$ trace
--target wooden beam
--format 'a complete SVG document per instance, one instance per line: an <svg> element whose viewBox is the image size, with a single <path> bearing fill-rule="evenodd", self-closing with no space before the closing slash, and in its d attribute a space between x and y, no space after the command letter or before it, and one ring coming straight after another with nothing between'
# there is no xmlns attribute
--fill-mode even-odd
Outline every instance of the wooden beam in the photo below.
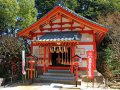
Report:
<svg viewBox="0 0 120 90"><path fill-rule="evenodd" d="M51 18L51 16L56 14L57 12L58 14L58 8L60 7L56 7L55 9L50 12L48 13L50 14L48 14L43 17L37 22L33 24L29 27L19 32L18 35L19 36L23 35L36 28L41 24L44 22L42 21L45 21L50 18Z"/></svg>
<svg viewBox="0 0 120 90"><path fill-rule="evenodd" d="M55 22L51 24L54 25L61 25L68 24L72 24L72 22Z"/></svg>
<svg viewBox="0 0 120 90"><path fill-rule="evenodd" d="M107 32L108 30L108 29L102 26L96 24L84 19L79 17L75 15L74 15L66 10L60 7L59 8L59 9L63 15L67 16L72 19L81 23L84 25L85 25L92 28L103 32Z"/></svg>
<svg viewBox="0 0 120 90"><path fill-rule="evenodd" d="M81 28L80 26L77 26L73 27L64 27L60 28L62 27L50 28L43 28L41 29L42 31L47 30L55 30L56 29L60 30L63 29L61 30L66 29L70 29Z"/></svg>
<svg viewBox="0 0 120 90"><path fill-rule="evenodd" d="M93 34L93 30L79 30L78 32L83 34L84 33Z"/></svg>
<svg viewBox="0 0 120 90"><path fill-rule="evenodd" d="M35 37L39 35L43 35L45 33L41 32L39 33L33 33L33 37Z"/></svg>

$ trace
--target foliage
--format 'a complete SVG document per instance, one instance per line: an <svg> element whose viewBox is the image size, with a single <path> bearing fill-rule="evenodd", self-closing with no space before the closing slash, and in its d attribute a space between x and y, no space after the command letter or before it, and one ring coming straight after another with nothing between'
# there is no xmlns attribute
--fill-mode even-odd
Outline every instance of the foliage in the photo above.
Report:
<svg viewBox="0 0 120 90"><path fill-rule="evenodd" d="M20 9L19 12L17 16L17 22L16 23L18 27L17 28L19 27L21 29L25 28L29 26L35 22L36 20L37 11L35 7L35 1L33 0L21 0L19 1L19 5Z"/></svg>
<svg viewBox="0 0 120 90"><path fill-rule="evenodd" d="M110 2L112 6L114 6L117 11L120 11L120 0L109 0L109 2Z"/></svg>
<svg viewBox="0 0 120 90"><path fill-rule="evenodd" d="M55 0L35 0L36 7L38 11L38 19L44 15L54 7Z"/></svg>
<svg viewBox="0 0 120 90"><path fill-rule="evenodd" d="M70 9L71 9L77 13L90 19L95 21L99 18L96 17L103 15L102 16L106 15L111 12L113 12L119 10L120 10L120 8L119 1L117 0L35 0L36 5L36 9L37 8L39 13L38 15L38 19L44 15L54 7L55 5L60 3L61 4L69 8Z"/></svg>
<svg viewBox="0 0 120 90"><path fill-rule="evenodd" d="M102 48L99 48L99 51L102 51L104 53L103 57L103 61L107 63L109 66L109 67L113 74L117 74L120 73L120 56L119 58L120 54L120 36L119 31L120 33L120 26L119 28L120 24L120 12L113 12L115 13L111 13L106 16L103 16L99 17L99 22L105 24L105 25L109 25L110 27L109 31L106 37L103 42L102 42L100 47Z"/></svg>
<svg viewBox="0 0 120 90"><path fill-rule="evenodd" d="M17 4L17 0L0 0L0 32L3 33L1 32L5 31L12 26L14 27L16 22L17 14L18 13L20 8L19 7L18 2Z"/></svg>
<svg viewBox="0 0 120 90"><path fill-rule="evenodd" d="M0 35L4 33L5 32L11 32L11 33L15 32L16 28L18 31L18 29L22 29L30 25L36 21L37 9L36 11L34 0L0 0Z"/></svg>
<svg viewBox="0 0 120 90"><path fill-rule="evenodd" d="M15 57L18 57L20 55L22 48L20 43L16 38L8 36L3 36L1 37L0 38L0 55L4 55L5 59L4 57L5 60L10 60Z"/></svg>
<svg viewBox="0 0 120 90"><path fill-rule="evenodd" d="M12 69L12 64L15 63L15 65L21 65L17 63L20 62L21 62L21 57L20 59L21 55L21 52L22 48L20 43L17 38L9 36L3 36L1 37L0 38L0 56L2 56L2 60L0 64L0 69L1 67L0 74L4 77L9 77L7 76L11 75ZM21 70L18 68L16 68L20 70L17 70L17 72Z"/></svg>
<svg viewBox="0 0 120 90"><path fill-rule="evenodd" d="M78 4L77 0L35 0L36 6L36 7L38 10L38 20L40 18L48 12L57 5L59 4L64 5L73 10L74 10L74 9ZM61 1L62 1L62 2L61 3Z"/></svg>
<svg viewBox="0 0 120 90"><path fill-rule="evenodd" d="M113 75L109 67L109 64L107 63L108 58L112 58L108 56L112 54L112 51L111 50L109 50L109 47L107 51L107 48L110 43L110 41L109 38L106 36L100 45L99 45L99 47L98 47L98 55L97 55L98 57L97 57L97 69L104 77L107 78L111 79ZM105 51L106 50L106 51ZM109 50L109 51L108 51Z"/></svg>
<svg viewBox="0 0 120 90"><path fill-rule="evenodd" d="M106 15L107 13L112 12L115 10L115 6L112 4L110 4L112 3L108 1L110 0L78 0L80 4L76 9L76 12L82 15L83 16L84 16L92 20L96 21L98 18L97 17L102 15Z"/></svg>

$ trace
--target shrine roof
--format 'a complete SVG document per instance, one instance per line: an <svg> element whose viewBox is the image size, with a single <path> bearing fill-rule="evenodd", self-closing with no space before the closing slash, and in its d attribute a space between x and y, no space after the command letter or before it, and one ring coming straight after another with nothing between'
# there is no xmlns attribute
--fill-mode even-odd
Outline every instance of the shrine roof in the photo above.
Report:
<svg viewBox="0 0 120 90"><path fill-rule="evenodd" d="M84 17L72 10L64 6L64 5L59 4L56 6L59 6L65 10L66 10L70 13L74 14L76 16L88 21L95 24L103 27L108 28L107 26L101 24L91 20Z"/></svg>
<svg viewBox="0 0 120 90"><path fill-rule="evenodd" d="M42 35L44 36L38 39L43 40L44 40L44 39L49 41L50 40L60 40L58 39L63 40L61 39L63 38L61 33L66 29L67 29L72 32L72 31L76 31L76 29L80 31L90 31L90 30L94 33L95 37L95 40L98 45L103 39L108 31L108 28L107 27L103 25L88 19L80 15L66 7L61 5L62 4L58 4L57 6L41 18L35 23L25 29L20 31L19 33L18 31L18 36L21 37L27 38L32 40L34 36L35 37ZM58 33L57 34L58 36L56 37L56 33L52 33L56 30L61 31ZM72 37L68 37L70 36L68 35L67 40L72 40L72 39L74 35ZM49 32L49 36L47 33L45 32ZM65 34L66 33L64 33L66 37L67 35ZM61 34L59 35L58 35L59 33ZM65 38L63 39L64 41L65 39ZM43 35L44 34L46 35Z"/></svg>
<svg viewBox="0 0 120 90"><path fill-rule="evenodd" d="M80 34L76 31L71 31L73 32L67 31L65 32L53 32L47 33L42 36L37 38L37 40L42 41L67 41L76 40L80 40L81 38L81 34Z"/></svg>

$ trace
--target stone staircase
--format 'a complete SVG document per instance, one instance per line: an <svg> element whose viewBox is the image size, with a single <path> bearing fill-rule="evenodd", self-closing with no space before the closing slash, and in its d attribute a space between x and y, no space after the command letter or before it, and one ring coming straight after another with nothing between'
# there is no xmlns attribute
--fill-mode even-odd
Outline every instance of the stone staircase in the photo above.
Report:
<svg viewBox="0 0 120 90"><path fill-rule="evenodd" d="M74 74L72 74L71 75L70 70L61 70L47 69L49 70L45 73L42 74L44 75L39 75L37 79L36 77L34 80L35 83L45 83L43 82L47 83L45 82L50 83L56 83L69 84L76 84L75 78ZM80 82L77 83L80 85Z"/></svg>

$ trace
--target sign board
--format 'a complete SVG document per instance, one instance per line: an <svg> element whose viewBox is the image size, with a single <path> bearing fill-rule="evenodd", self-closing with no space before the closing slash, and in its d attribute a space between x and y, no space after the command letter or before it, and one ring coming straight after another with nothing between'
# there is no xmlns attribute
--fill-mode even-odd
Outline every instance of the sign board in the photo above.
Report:
<svg viewBox="0 0 120 90"><path fill-rule="evenodd" d="M88 77L89 79L93 79L94 77L94 71L93 66L94 62L93 64L94 59L93 61L94 57L93 59L94 55L94 51L87 51L87 55L88 61L87 65L88 73Z"/></svg>
<svg viewBox="0 0 120 90"><path fill-rule="evenodd" d="M25 75L26 74L25 67L25 50L22 50L22 74Z"/></svg>

